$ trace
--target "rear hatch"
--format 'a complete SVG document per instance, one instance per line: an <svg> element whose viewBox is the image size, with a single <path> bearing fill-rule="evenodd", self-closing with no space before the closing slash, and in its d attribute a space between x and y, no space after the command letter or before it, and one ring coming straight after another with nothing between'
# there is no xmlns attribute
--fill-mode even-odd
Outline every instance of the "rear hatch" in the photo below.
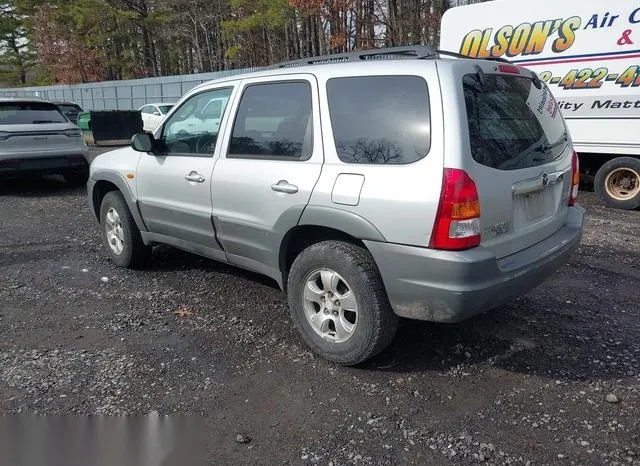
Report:
<svg viewBox="0 0 640 466"><path fill-rule="evenodd" d="M61 151L77 149L82 143L82 133L66 119L57 106L46 102L10 101L8 102L0 102L0 154L18 155L22 158L31 157L35 158L45 156L49 153L57 153Z"/></svg>
<svg viewBox="0 0 640 466"><path fill-rule="evenodd" d="M549 89L529 71L515 66L484 62L461 75L472 162L465 164L465 168L476 184L480 201L482 246L490 249L499 258L507 256L540 242L563 227L568 214L568 201L571 185L571 162L573 150L564 120Z"/></svg>

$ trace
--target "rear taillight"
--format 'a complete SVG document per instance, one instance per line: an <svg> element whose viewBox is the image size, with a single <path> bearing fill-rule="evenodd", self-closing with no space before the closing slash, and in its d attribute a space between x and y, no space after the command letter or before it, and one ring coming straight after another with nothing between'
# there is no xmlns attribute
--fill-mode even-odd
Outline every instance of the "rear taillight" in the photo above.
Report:
<svg viewBox="0 0 640 466"><path fill-rule="evenodd" d="M83 134L81 130L79 129L70 129L66 130L62 133L69 137L83 137Z"/></svg>
<svg viewBox="0 0 640 466"><path fill-rule="evenodd" d="M480 213L480 207L478 195L475 183L464 170L445 168L444 172L442 189L435 223L429 247L434 249L449 250L462 250L471 248L479 245L481 240Z"/></svg>
<svg viewBox="0 0 640 466"><path fill-rule="evenodd" d="M575 205L577 199L579 188L579 182L580 178L579 169L579 160L578 155L574 150L572 157L572 170L571 187L568 204L571 206Z"/></svg>

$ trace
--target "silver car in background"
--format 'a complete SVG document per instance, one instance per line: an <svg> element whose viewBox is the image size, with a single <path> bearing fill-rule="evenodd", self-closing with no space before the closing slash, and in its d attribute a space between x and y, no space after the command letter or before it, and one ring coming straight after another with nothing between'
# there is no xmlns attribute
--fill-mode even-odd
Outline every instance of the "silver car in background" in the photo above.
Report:
<svg viewBox="0 0 640 466"><path fill-rule="evenodd" d="M22 175L31 174L43 175L52 174L62 175L69 184L81 185L87 182L89 170L88 149L80 129L67 118L54 103L36 99L14 98L0 98L0 179L14 178Z"/></svg>

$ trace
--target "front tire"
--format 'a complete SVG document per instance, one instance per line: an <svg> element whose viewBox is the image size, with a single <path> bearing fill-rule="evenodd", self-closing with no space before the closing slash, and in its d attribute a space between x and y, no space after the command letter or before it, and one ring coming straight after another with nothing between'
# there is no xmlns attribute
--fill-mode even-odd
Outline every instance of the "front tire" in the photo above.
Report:
<svg viewBox="0 0 640 466"><path fill-rule="evenodd" d="M597 171L594 183L594 188L598 196L604 201L607 206L614 208L628 210L632 210L640 208L640 160L629 157L618 157L607 162Z"/></svg>
<svg viewBox="0 0 640 466"><path fill-rule="evenodd" d="M101 205L100 216L100 222L102 229L103 241L113 262L120 267L133 269L145 267L151 255L151 248L143 243L139 230L123 197L119 191L110 191L104 197Z"/></svg>
<svg viewBox="0 0 640 466"><path fill-rule="evenodd" d="M381 352L391 343L397 330L398 318L392 311L380 274L373 258L367 250L350 243L339 241L326 241L309 246L295 259L288 277L288 300L293 321L303 340L314 352L326 359L344 365L355 365L363 362Z"/></svg>

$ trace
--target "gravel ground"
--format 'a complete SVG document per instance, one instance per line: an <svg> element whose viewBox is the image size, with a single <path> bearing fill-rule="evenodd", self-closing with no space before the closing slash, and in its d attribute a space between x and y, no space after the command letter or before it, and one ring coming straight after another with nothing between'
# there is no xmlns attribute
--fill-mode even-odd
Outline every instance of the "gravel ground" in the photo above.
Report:
<svg viewBox="0 0 640 466"><path fill-rule="evenodd" d="M106 257L96 224L87 208L84 189L70 189L58 178L2 184L0 192L0 413L65 414L204 414L208 450L219 464L574 464L640 465L640 213L605 209L592 193L581 193L581 202L589 211L583 244L571 262L528 296L459 325L445 325L404 321L391 348L375 359L357 368L341 368L311 355L293 331L283 294L264 278L167 247L157 247L149 270L134 272L115 268Z"/></svg>

